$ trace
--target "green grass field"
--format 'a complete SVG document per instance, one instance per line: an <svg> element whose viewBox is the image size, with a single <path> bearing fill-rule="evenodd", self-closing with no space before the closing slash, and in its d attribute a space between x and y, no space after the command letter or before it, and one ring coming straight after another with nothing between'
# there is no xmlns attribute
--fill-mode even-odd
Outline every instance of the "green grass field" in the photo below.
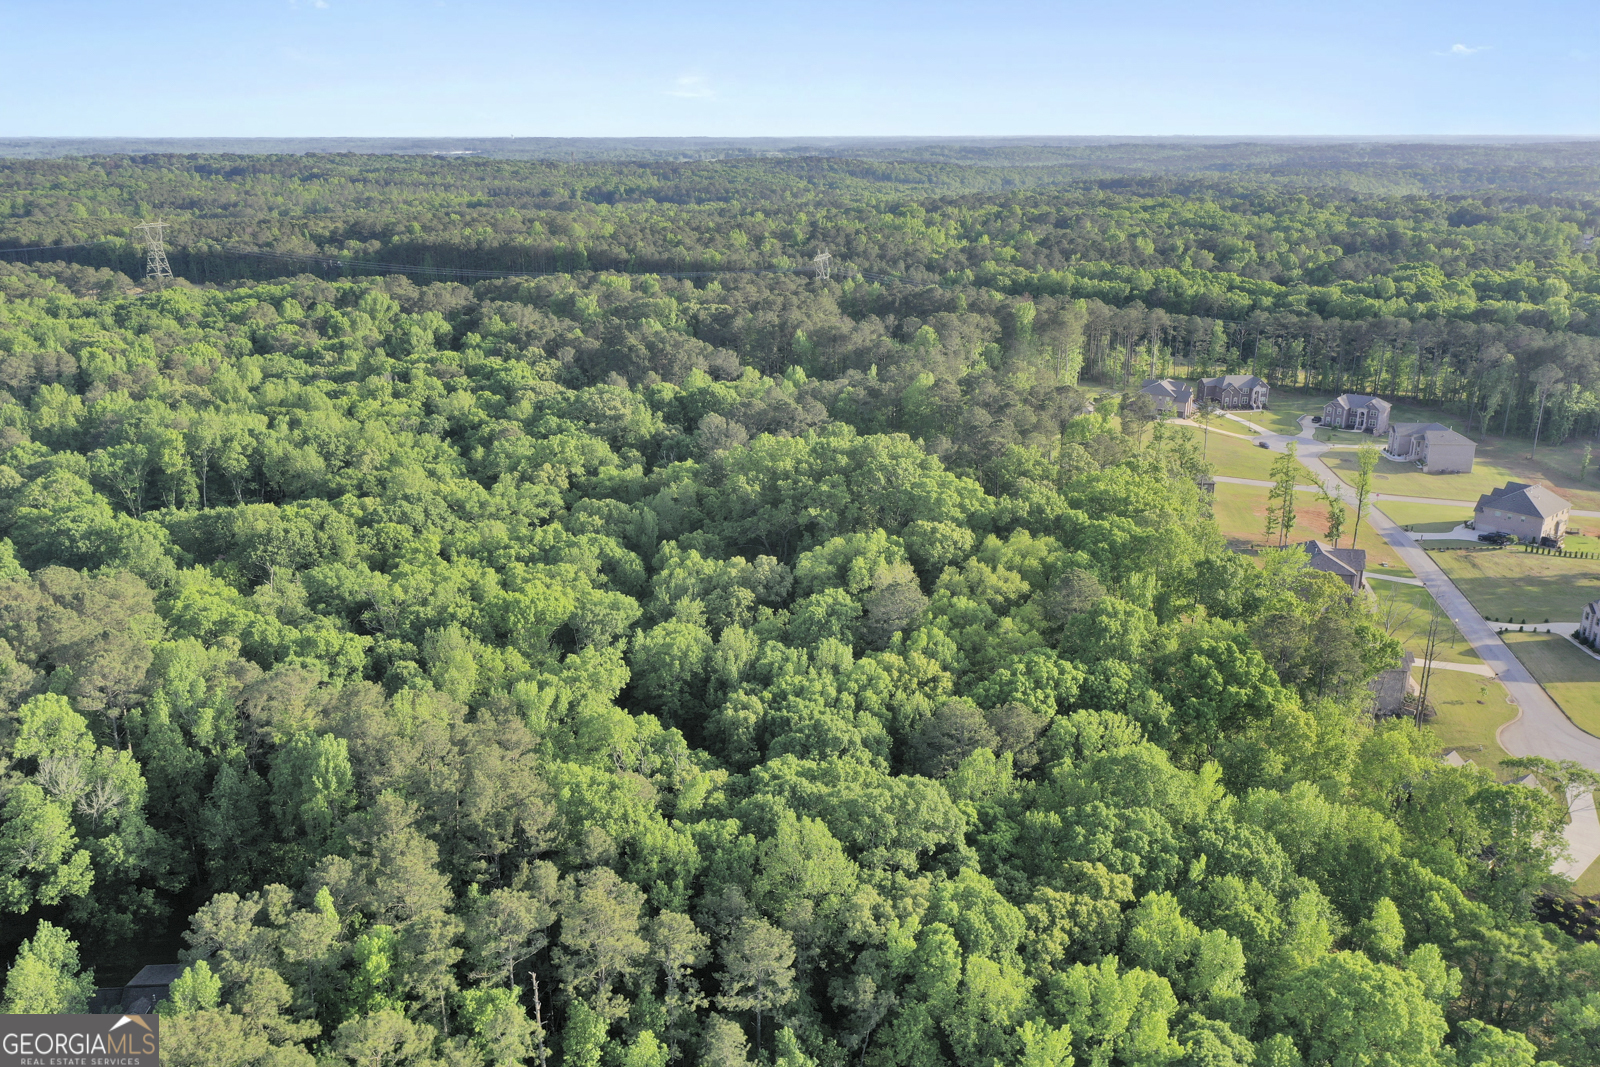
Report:
<svg viewBox="0 0 1600 1067"><path fill-rule="evenodd" d="M1418 532L1440 533L1449 532L1474 516L1471 509L1450 506L1391 501L1377 501L1376 506L1393 521L1404 527L1408 527Z"/></svg>
<svg viewBox="0 0 1600 1067"><path fill-rule="evenodd" d="M1394 462L1379 458L1372 480L1373 491L1385 494L1418 496L1446 500L1475 501L1478 496L1512 479L1509 474L1488 472L1480 463L1471 474L1447 475L1430 475L1421 473L1413 464ZM1338 450L1324 454L1321 458L1341 480L1353 485L1358 467L1356 450Z"/></svg>
<svg viewBox="0 0 1600 1067"><path fill-rule="evenodd" d="M1580 897L1585 897L1600 894L1600 860L1595 860L1574 883L1572 889L1572 895Z"/></svg>
<svg viewBox="0 0 1600 1067"><path fill-rule="evenodd" d="M1320 415L1328 402L1333 398L1331 394L1298 390L1275 386L1270 392L1270 409L1257 413L1240 413L1246 418L1275 432L1287 434L1299 434L1299 418L1304 415Z"/></svg>
<svg viewBox="0 0 1600 1067"><path fill-rule="evenodd" d="M1517 708L1507 703L1506 690L1493 679L1467 673L1434 669L1429 685L1429 702L1436 710L1437 716L1428 726L1438 739L1441 752L1453 749L1503 780L1505 776L1498 763L1511 757L1497 742L1495 735L1499 728L1516 717ZM1420 683L1421 674L1419 667L1413 673Z"/></svg>
<svg viewBox="0 0 1600 1067"><path fill-rule="evenodd" d="M1266 480L1271 479L1271 465L1283 454L1258 447L1251 442L1216 432L1212 432L1204 446L1206 458L1215 466L1215 473L1223 476ZM1297 484L1314 484L1314 478L1304 465L1297 463ZM1191 434L1200 435L1201 431L1196 428L1185 428ZM1218 425L1213 423L1213 431L1218 429Z"/></svg>
<svg viewBox="0 0 1600 1067"><path fill-rule="evenodd" d="M1447 475L1424 475L1412 465L1380 460L1373 482L1377 492L1469 501L1510 481L1544 484L1583 510L1600 510L1600 455L1593 458L1588 473L1581 479L1583 441L1570 441L1561 445L1543 445L1533 454L1527 439L1487 437L1467 434L1479 442L1472 473ZM1461 418L1436 411L1396 407L1392 417L1395 422L1434 421L1460 429ZM1340 450L1323 458L1345 482L1352 482L1356 466L1355 452ZM1382 444L1383 440L1352 433L1319 431L1318 438L1339 443L1359 443L1366 438Z"/></svg>
<svg viewBox="0 0 1600 1067"><path fill-rule="evenodd" d="M1580 618L1585 604L1600 597L1600 560L1581 560L1527 553L1514 549L1496 551L1436 552L1431 556L1486 619L1527 619L1531 625L1547 620L1571 622Z"/></svg>
<svg viewBox="0 0 1600 1067"><path fill-rule="evenodd" d="M1600 736L1600 662L1590 657L1566 638L1558 635L1523 633L1508 633L1502 637L1522 664L1528 669L1575 724L1588 733Z"/></svg>
<svg viewBox="0 0 1600 1067"><path fill-rule="evenodd" d="M1425 588L1400 583L1377 580L1369 583L1374 597L1372 604L1376 620L1382 628L1420 658L1426 650L1428 628L1435 601ZM1439 640L1434 658L1442 662L1481 664L1482 660L1448 617L1442 617Z"/></svg>
<svg viewBox="0 0 1600 1067"><path fill-rule="evenodd" d="M1264 530L1268 488L1218 483L1214 500L1214 516L1222 533L1236 550L1253 550L1267 545ZM1327 512L1325 504L1313 493L1303 492L1296 495L1296 524L1290 540L1297 543L1312 539L1326 539ZM1359 547L1368 551L1368 570L1406 577L1413 576L1391 547L1364 522L1360 534ZM1353 522L1353 513L1347 510L1346 529ZM1343 545L1349 546L1348 531Z"/></svg>

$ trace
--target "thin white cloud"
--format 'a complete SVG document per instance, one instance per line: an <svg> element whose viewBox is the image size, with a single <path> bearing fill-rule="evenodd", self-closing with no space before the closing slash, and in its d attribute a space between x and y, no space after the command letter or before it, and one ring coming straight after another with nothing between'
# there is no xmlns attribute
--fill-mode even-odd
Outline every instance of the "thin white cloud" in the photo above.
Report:
<svg viewBox="0 0 1600 1067"><path fill-rule="evenodd" d="M688 99L714 99L716 94L707 77L699 74L689 74L678 77L675 81L675 88L664 91L666 95Z"/></svg>
<svg viewBox="0 0 1600 1067"><path fill-rule="evenodd" d="M1468 57L1483 51L1489 50L1489 46L1470 46L1460 43L1455 43L1446 51L1434 53L1435 55L1457 57Z"/></svg>

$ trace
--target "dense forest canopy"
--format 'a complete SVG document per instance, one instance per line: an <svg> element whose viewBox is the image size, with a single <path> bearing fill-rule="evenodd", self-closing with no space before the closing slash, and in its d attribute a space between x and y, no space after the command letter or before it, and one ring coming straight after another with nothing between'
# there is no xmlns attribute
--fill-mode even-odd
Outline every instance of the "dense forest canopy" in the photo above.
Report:
<svg viewBox="0 0 1600 1067"><path fill-rule="evenodd" d="M80 1009L102 962L162 930L187 969L161 1011L170 1064L661 1065L1094 1065L1098 1067L1600 1063L1600 948L1534 919L1567 814L1555 796L1440 763L1426 732L1371 720L1368 681L1400 653L1360 602L1294 552L1230 553L1211 517L1198 442L1117 394L1173 360L1332 387L1374 386L1522 427L1541 401L1557 436L1595 429L1599 312L1591 198L1522 193L1379 197L1172 177L1001 190L979 168L831 160L604 166L356 157L25 161L0 167L0 242L79 246L0 268L0 891L12 952L3 1011ZM129 225L154 216L172 222L174 284L144 285ZM735 272L805 263L824 246L844 264L899 280ZM287 278L223 245L335 259ZM428 280L446 268L554 271L547 277ZM419 276L362 269L381 255Z"/></svg>

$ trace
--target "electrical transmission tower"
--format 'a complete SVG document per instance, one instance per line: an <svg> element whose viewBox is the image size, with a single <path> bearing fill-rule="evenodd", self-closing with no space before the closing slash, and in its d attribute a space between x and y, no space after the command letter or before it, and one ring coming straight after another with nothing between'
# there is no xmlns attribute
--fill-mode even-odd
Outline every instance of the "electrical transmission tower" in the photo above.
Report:
<svg viewBox="0 0 1600 1067"><path fill-rule="evenodd" d="M173 275L164 249L163 230L164 223L157 221L142 224L134 228L143 234L147 252L146 280L155 280L159 287L161 278L171 279Z"/></svg>
<svg viewBox="0 0 1600 1067"><path fill-rule="evenodd" d="M824 250L813 258L815 277L820 280L828 280L830 276L831 253Z"/></svg>

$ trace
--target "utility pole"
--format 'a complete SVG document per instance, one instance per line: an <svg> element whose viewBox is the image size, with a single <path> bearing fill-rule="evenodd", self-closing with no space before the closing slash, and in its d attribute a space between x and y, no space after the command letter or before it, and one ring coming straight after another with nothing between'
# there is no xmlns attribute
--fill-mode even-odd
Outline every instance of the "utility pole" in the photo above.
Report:
<svg viewBox="0 0 1600 1067"><path fill-rule="evenodd" d="M172 279L173 275L164 249L163 230L164 224L159 221L143 223L133 228L143 234L147 253L146 279L155 281L158 289L161 285L161 279Z"/></svg>
<svg viewBox="0 0 1600 1067"><path fill-rule="evenodd" d="M828 280L830 275L831 254L824 250L813 258L815 277L819 280Z"/></svg>

